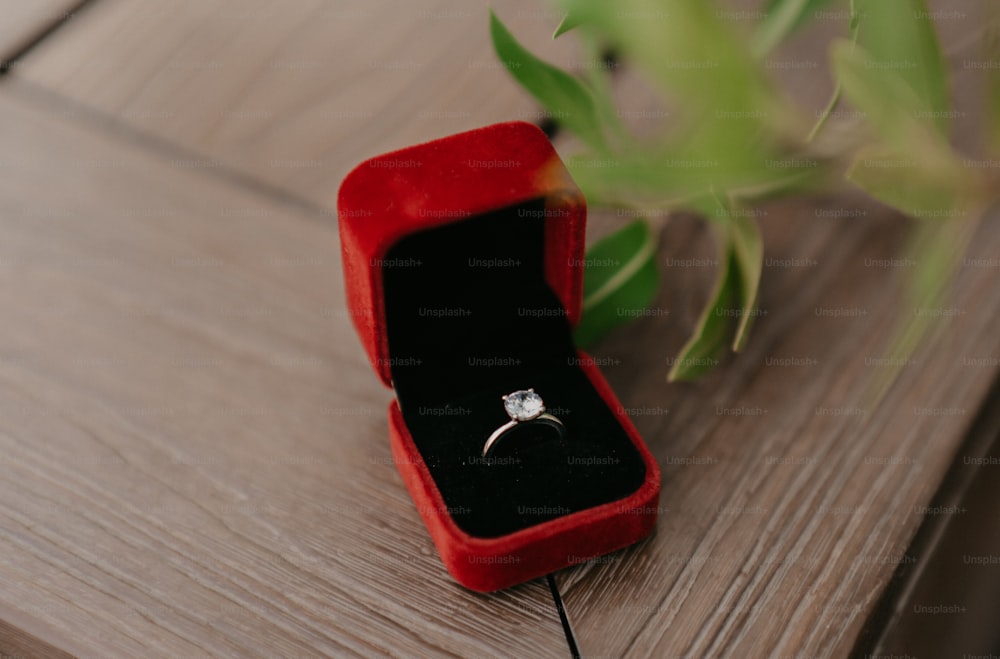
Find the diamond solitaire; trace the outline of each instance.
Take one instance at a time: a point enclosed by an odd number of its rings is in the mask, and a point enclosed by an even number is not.
[[[545,412],[545,407],[542,398],[532,389],[526,390],[519,390],[502,397],[507,414],[514,420],[521,421],[528,421],[538,417]]]
[[[489,456],[492,449],[506,433],[523,423],[537,423],[550,426],[555,429],[561,437],[565,435],[565,427],[561,420],[551,414],[547,413],[542,397],[532,389],[515,391],[502,397],[505,410],[510,418],[508,422],[495,429],[487,440],[482,450],[482,456],[485,458]]]

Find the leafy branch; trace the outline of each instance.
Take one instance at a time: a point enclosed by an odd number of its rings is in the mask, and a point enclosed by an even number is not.
[[[692,334],[668,375],[671,380],[690,380],[702,375],[728,350],[739,351],[746,345],[756,308],[764,252],[753,214],[739,211],[771,197],[829,190],[846,181],[918,221],[917,273],[909,283],[909,311],[940,302],[971,233],[968,227],[994,199],[981,173],[966,166],[948,142],[950,105],[947,68],[925,0],[851,0],[841,36],[830,45],[830,67],[836,88],[818,122],[808,122],[768,77],[764,58],[834,0],[768,0],[752,33],[739,33],[707,0],[560,0],[565,16],[552,38],[574,30],[589,61],[583,79],[539,59],[521,45],[493,13],[490,17],[493,46],[510,74],[563,126],[578,137],[583,146],[566,164],[592,205],[637,209],[649,212],[696,211],[713,223],[720,263],[715,287]],[[583,346],[594,342],[619,324],[637,316],[654,301],[659,281],[655,263],[656,234],[650,222],[638,220],[610,235],[588,250],[584,316],[576,337]],[[614,50],[647,81],[671,112],[660,139],[640,138],[623,125],[615,108],[610,74],[596,62],[602,47]],[[932,327],[903,312],[892,351],[907,356]],[[834,110],[846,99],[863,119],[833,120]],[[990,102],[1000,108],[1000,83],[991,87]],[[887,162],[907,163],[907,167],[886,167]]]

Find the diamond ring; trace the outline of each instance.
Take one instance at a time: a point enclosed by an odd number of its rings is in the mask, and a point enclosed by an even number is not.
[[[519,425],[526,422],[538,422],[553,426],[562,437],[565,433],[565,427],[562,421],[551,414],[547,413],[543,400],[533,389],[515,391],[502,397],[503,404],[510,420],[493,431],[487,440],[482,451],[482,457],[486,458],[502,437]]]

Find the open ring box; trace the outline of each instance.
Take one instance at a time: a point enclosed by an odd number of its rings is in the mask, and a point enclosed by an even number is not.
[[[377,375],[396,392],[388,413],[393,458],[445,565],[456,581],[477,592],[498,590],[630,545],[648,535],[655,526],[660,480],[659,468],[592,359],[574,347],[571,330],[581,316],[586,202],[544,134],[530,123],[514,122],[493,125],[373,158],[353,169],[339,190],[338,211],[349,312]],[[565,438],[541,424],[525,422],[504,436],[496,457],[482,458],[483,442],[508,419],[501,396],[530,387],[542,396],[548,412],[564,422]]]

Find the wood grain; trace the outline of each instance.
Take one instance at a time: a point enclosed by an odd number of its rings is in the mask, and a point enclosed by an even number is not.
[[[917,264],[899,261],[910,223],[869,202],[845,196],[768,206],[755,212],[765,234],[765,273],[761,284],[762,310],[746,353],[721,366],[719,372],[694,385],[668,385],[663,377],[694,324],[710,289],[714,255],[710,239],[690,217],[671,219],[661,239],[665,284],[654,314],[608,340],[595,356],[607,365],[609,379],[663,467],[662,518],[655,536],[642,545],[556,576],[574,633],[583,653],[600,656],[731,657],[763,656],[804,657],[847,656],[896,566],[915,559],[905,554],[926,506],[947,471],[1000,366],[1000,340],[993,325],[1000,310],[996,254],[1000,253],[1000,219],[994,211],[983,223],[949,307],[927,312],[953,315],[938,342],[916,356],[880,408],[865,396],[866,384],[880,371],[903,280]],[[965,59],[977,57],[982,21],[981,2],[932,3],[932,11],[942,12],[941,33],[954,75],[956,144],[971,156],[982,154],[982,76],[962,66]],[[774,56],[774,73],[806,109],[821,108],[830,89],[820,75],[804,81],[802,73],[821,66],[831,26],[819,23]],[[620,81],[630,110],[648,113],[658,107],[646,89],[629,74]],[[609,229],[617,218],[603,216],[595,224]]]
[[[32,0],[28,2],[21,0],[0,0],[0,66],[7,68],[12,58],[47,29],[56,24],[74,17],[74,8],[80,5],[80,0]]]
[[[663,466],[662,520],[655,537],[643,545],[557,577],[580,648],[598,655],[715,656],[844,656],[850,651],[887,580],[901,561],[929,500],[946,471],[1000,364],[1000,341],[990,325],[1000,308],[995,285],[1000,236],[996,213],[984,223],[970,259],[986,258],[987,267],[973,265],[964,270],[955,301],[940,313],[956,313],[938,345],[917,356],[880,409],[865,397],[865,383],[879,370],[902,280],[916,264],[880,267],[900,255],[908,223],[878,207],[847,197],[758,209],[769,262],[761,286],[763,311],[746,352],[697,385],[667,385],[662,377],[694,323],[709,286],[714,257],[710,242],[687,217],[669,223],[662,241],[667,286],[657,305],[662,312],[610,340],[597,355],[612,367],[609,377]],[[956,76],[956,143],[972,155],[982,152],[981,78],[961,66],[964,58],[974,57],[982,18],[976,2],[933,9],[950,11],[941,33]],[[795,79],[822,57],[816,46],[827,42],[829,26],[819,24],[775,56],[776,74],[805,108],[819,108],[827,92],[820,79],[798,86]],[[655,109],[654,101],[628,76],[622,81],[634,110]],[[838,311],[863,315],[838,318],[819,315]],[[693,257],[704,267],[686,267]]]
[[[611,364],[609,378],[663,467],[662,517],[656,535],[645,544],[557,576],[577,640],[586,653],[607,656],[844,656],[900,559],[921,518],[919,510],[933,495],[1000,364],[1000,340],[993,326],[1000,307],[995,268],[970,267],[963,272],[956,299],[944,312],[956,314],[938,344],[918,355],[881,407],[875,409],[864,396],[865,382],[877,373],[903,271],[869,265],[897,256],[905,223],[870,206],[831,201],[826,210],[853,210],[867,214],[848,222],[816,217],[816,206],[797,204],[767,209],[763,223],[768,266],[761,286],[763,311],[747,351],[697,385],[667,385],[663,375],[694,321],[698,301],[708,292],[703,279],[684,267],[666,267],[668,286],[657,303],[664,315],[649,318],[609,340],[595,356]],[[666,228],[665,259],[712,258],[700,233],[681,218]],[[972,258],[988,258],[1000,252],[1000,227],[993,216],[982,228]]]
[[[461,0],[375,0],[363,3],[332,3],[325,0],[303,0],[294,3],[254,0],[234,6],[229,0],[171,0],[155,3],[103,0],[51,42],[37,49],[17,72],[25,79],[55,91],[141,131],[182,145],[196,153],[332,208],[339,181],[354,164],[378,153],[498,121],[539,118],[537,107],[512,81],[493,53],[488,32],[488,4]],[[517,36],[550,60],[573,69],[576,52],[572,36],[549,39],[561,16],[548,6],[529,0],[506,0],[490,3]]]
[[[345,315],[338,244],[332,218],[214,180],[192,164],[126,145],[94,126],[68,124],[64,109],[8,92],[0,97],[0,137],[5,145],[0,190],[0,306],[5,311],[0,361],[0,620],[0,650],[17,649],[29,635],[76,654],[99,656],[164,656],[465,655],[558,656],[566,652],[565,638],[548,589],[541,581],[492,596],[476,595],[450,582],[391,461],[384,413],[390,397],[373,376]]]
[[[333,219],[310,204],[331,208],[339,177],[364,156],[496,120],[538,117],[533,105],[497,67],[488,45],[484,6],[424,0],[404,7],[390,0],[350,8],[314,0],[292,3],[176,0],[154,4],[103,0],[32,53],[7,81],[8,91],[33,99],[3,102],[5,145],[12,144],[0,181],[5,225],[0,264],[7,331],[0,374],[5,390],[0,426],[3,577],[15,585],[0,595],[0,617],[12,628],[72,652],[118,654],[563,654],[566,644],[540,583],[483,598],[450,585],[389,460],[383,416],[388,395],[377,386],[344,316]],[[663,467],[662,517],[656,536],[639,546],[557,575],[579,648],[586,656],[846,656],[903,552],[1000,364],[1000,339],[990,325],[1000,309],[996,280],[1000,235],[995,214],[981,228],[952,305],[933,312],[954,314],[938,342],[918,355],[879,409],[864,397],[864,384],[877,372],[908,265],[879,265],[900,254],[907,223],[851,196],[774,205],[760,211],[767,253],[761,315],[747,351],[696,385],[668,385],[663,379],[712,286],[713,257],[707,235],[691,218],[673,218],[663,236],[661,312],[611,336],[598,352],[610,380]],[[958,143],[974,153],[980,98],[961,62],[975,54],[976,2],[932,5],[963,14],[940,23],[956,75]],[[774,72],[810,110],[822,107],[830,82],[810,73],[833,26],[822,23],[775,56]],[[497,12],[529,46],[573,67],[573,41],[546,41],[558,18],[531,2],[503,2]],[[231,170],[306,200],[281,202],[211,178]],[[641,83],[629,78],[623,108],[646,109]],[[155,149],[177,148],[154,157],[108,141],[113,135]],[[621,223],[613,214],[593,218],[594,235]],[[60,125],[97,118],[106,134]],[[31,127],[17,138],[7,124]]]

